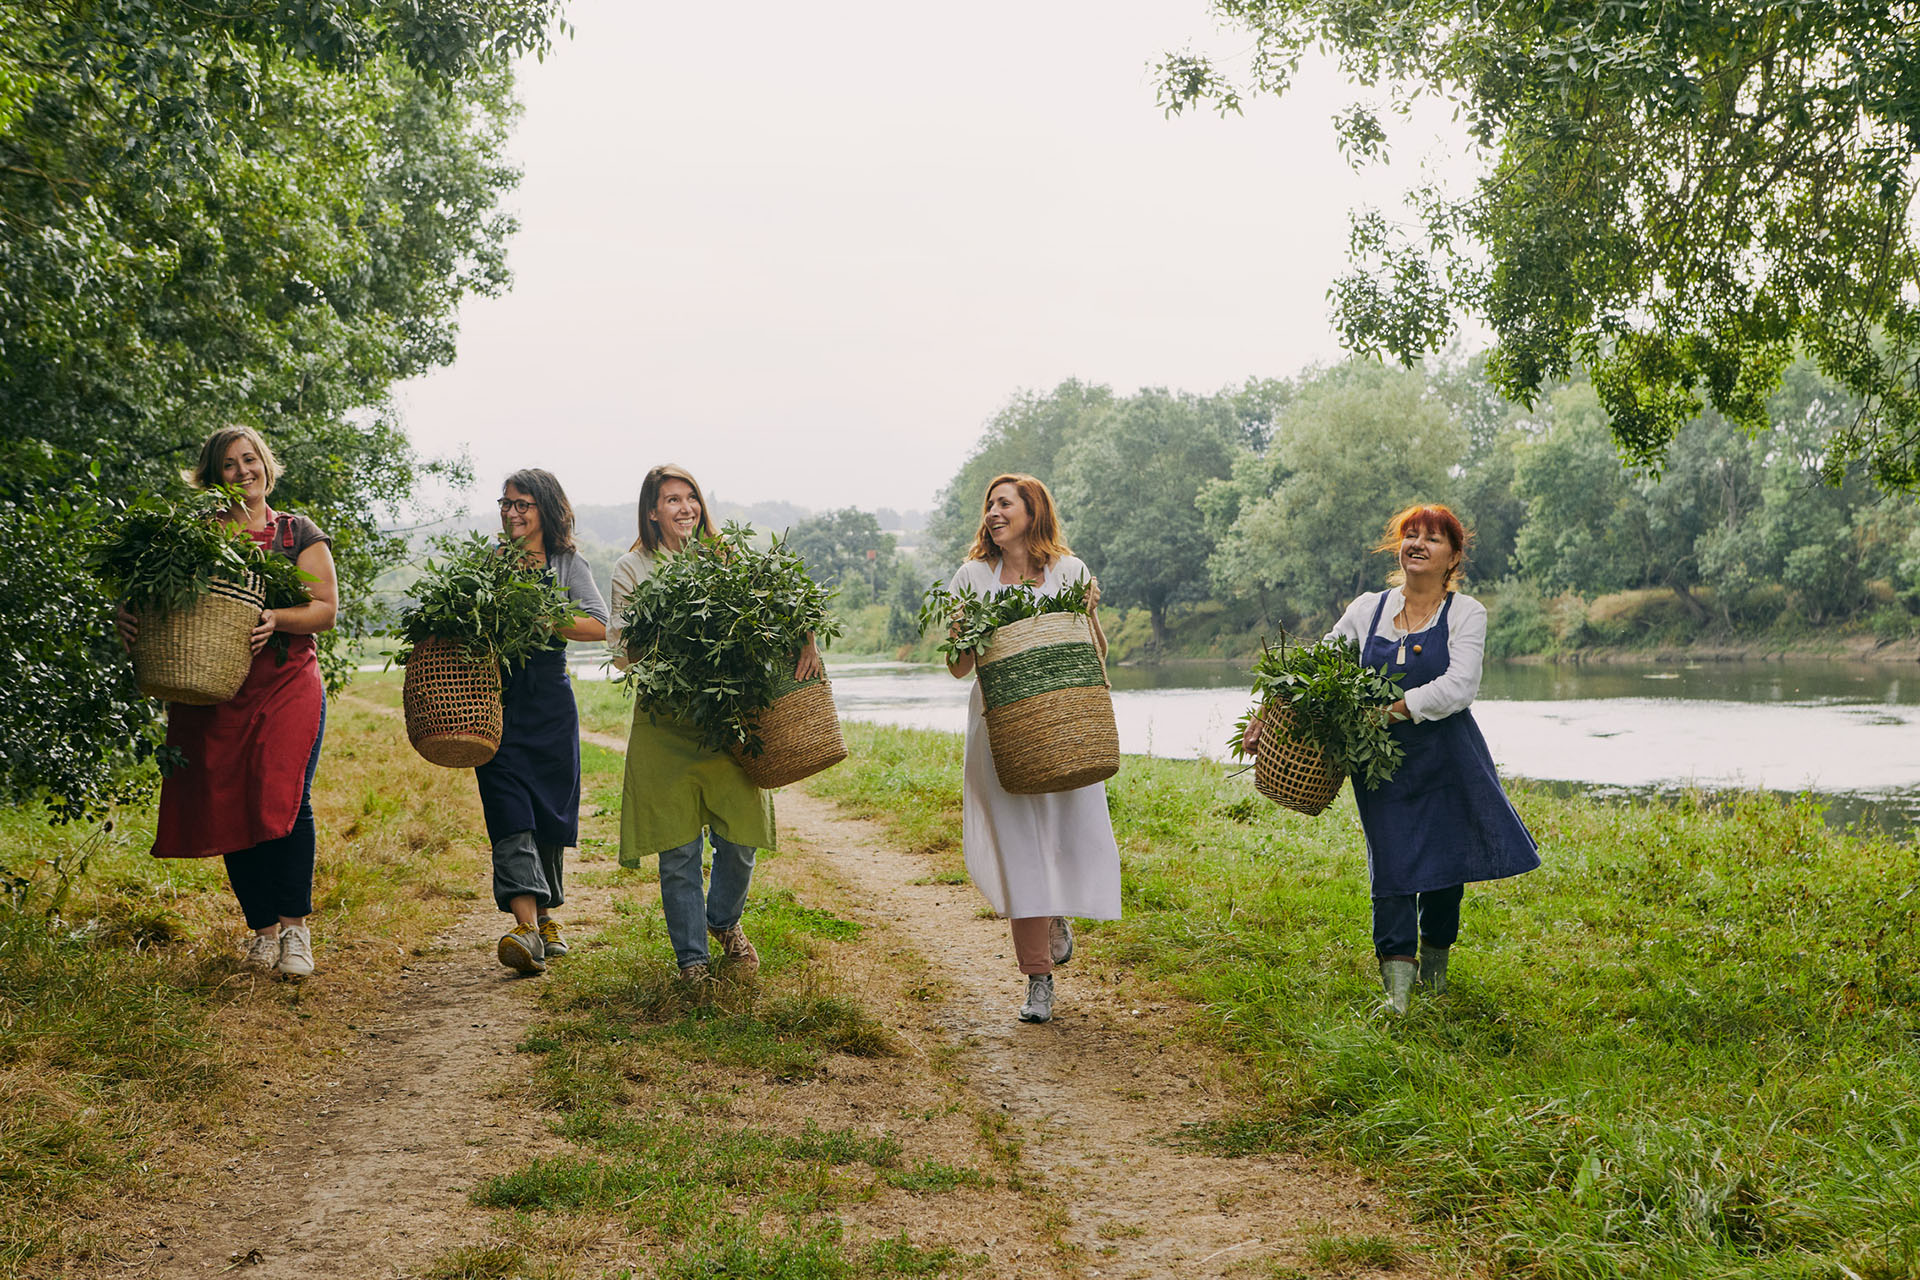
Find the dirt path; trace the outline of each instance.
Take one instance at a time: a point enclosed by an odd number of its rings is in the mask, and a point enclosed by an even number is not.
[[[526,1069],[515,1048],[532,1014],[540,982],[520,978],[495,963],[492,953],[503,919],[488,900],[480,900],[438,939],[433,951],[405,970],[397,995],[339,1061],[315,1065],[311,1107],[294,1109],[227,1162],[227,1192],[219,1194],[138,1273],[161,1279],[230,1273],[266,1280],[369,1280],[410,1275],[429,1258],[488,1236],[490,1215],[467,1204],[467,1191],[482,1177],[564,1145],[510,1096]],[[567,922],[583,938],[604,913],[606,890],[570,890]]]
[[[1059,1212],[1050,1232],[1005,1219],[1002,1237],[978,1242],[999,1259],[1025,1257],[996,1274],[1155,1278],[1270,1274],[1275,1265],[1305,1265],[1316,1236],[1410,1236],[1386,1214],[1377,1188],[1350,1174],[1291,1157],[1219,1158],[1176,1149],[1179,1126],[1232,1106],[1212,1064],[1174,1036],[1173,1010],[1133,1000],[1085,959],[1061,971],[1059,1016],[1048,1026],[1021,1026],[1013,1017],[1023,991],[1003,921],[983,919],[972,887],[926,883],[933,861],[895,847],[877,825],[841,816],[830,804],[789,788],[778,801],[787,850],[835,887],[839,909],[869,925],[860,995],[919,1045],[918,1071],[943,1088],[945,1072],[981,1109],[1000,1111],[1024,1143],[1022,1159]],[[466,1200],[478,1180],[564,1146],[517,1098],[529,1061],[514,1051],[542,984],[515,978],[492,961],[500,916],[479,900],[407,971],[391,1003],[341,1058],[314,1065],[309,1105],[292,1109],[229,1161],[223,1188],[139,1263],[112,1273],[169,1279],[234,1273],[266,1280],[408,1277],[451,1249],[487,1238],[498,1223]],[[598,923],[611,915],[609,890],[577,886],[564,913],[575,941],[590,946]],[[1355,1277],[1377,1274],[1348,1265],[1311,1274]],[[588,732],[584,739],[618,750],[622,740]],[[608,865],[607,855],[588,855],[579,863]],[[1419,1273],[1403,1261],[1394,1276]],[[883,1113],[889,1099],[865,1099]]]
[[[1046,1026],[1021,1025],[1014,1016],[1024,993],[1004,921],[979,918],[981,899],[971,887],[922,883],[935,868],[931,859],[901,850],[874,824],[841,816],[831,804],[788,789],[778,801],[784,839],[795,835],[803,851],[825,860],[864,908],[869,925],[892,934],[926,963],[917,984],[930,978],[949,994],[930,1019],[953,1047],[964,1086],[1006,1113],[1027,1135],[1024,1157],[1066,1207],[1063,1239],[1085,1250],[1084,1275],[1183,1278],[1267,1274],[1271,1263],[1302,1265],[1317,1236],[1385,1236],[1407,1241],[1407,1229],[1387,1218],[1379,1190],[1356,1176],[1295,1157],[1218,1158],[1173,1147],[1181,1124],[1219,1114],[1232,1106],[1212,1065],[1174,1037],[1165,1005],[1131,1002],[1083,962],[1059,969],[1057,1017]],[[1361,1276],[1374,1273],[1347,1267],[1326,1274]],[[1404,1261],[1392,1275],[1419,1274]]]

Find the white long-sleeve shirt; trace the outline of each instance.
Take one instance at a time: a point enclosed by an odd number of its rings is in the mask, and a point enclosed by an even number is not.
[[[1486,608],[1475,599],[1456,592],[1448,615],[1448,668],[1439,678],[1403,694],[1413,721],[1442,719],[1468,707],[1477,695],[1482,676],[1488,617]],[[1375,634],[1396,643],[1410,635],[1393,623],[1405,603],[1402,588],[1394,587],[1384,593],[1372,592],[1357,596],[1325,639],[1345,638],[1365,650],[1366,629],[1383,594],[1387,597]],[[1437,613],[1429,629],[1439,621]]]

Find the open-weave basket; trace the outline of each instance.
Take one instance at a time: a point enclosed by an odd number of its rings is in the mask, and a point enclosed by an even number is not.
[[[1107,780],[1119,771],[1119,746],[1110,690],[1088,616],[1083,613],[1047,613],[998,627],[977,665],[992,756],[1000,785],[1013,794],[1041,794],[1071,790]]]
[[[264,597],[251,574],[246,585],[216,580],[207,592],[184,609],[142,616],[131,652],[136,679],[143,694],[166,701],[196,705],[213,705],[231,700],[243,685],[252,666],[251,633],[259,623]]]
[[[500,669],[492,658],[475,661],[464,656],[458,643],[430,638],[415,645],[406,663],[403,696],[408,738],[418,753],[432,763],[453,768],[470,768],[488,762],[499,748],[503,722]]]
[[[769,789],[789,784],[821,772],[847,758],[847,752],[829,681],[822,676],[802,683],[784,679],[773,702],[755,718],[763,749],[756,757],[738,750],[734,753],[744,772],[758,788]]]
[[[1263,727],[1258,746],[1255,768],[1255,786],[1260,793],[1284,807],[1313,817],[1325,810],[1338,794],[1346,777],[1321,747],[1298,729],[1291,708],[1282,703],[1269,703],[1261,712]]]

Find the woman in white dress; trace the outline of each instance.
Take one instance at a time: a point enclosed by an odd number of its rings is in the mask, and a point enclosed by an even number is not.
[[[1054,1002],[1053,969],[1071,958],[1074,940],[1067,918],[1118,919],[1121,914],[1119,859],[1103,783],[1053,794],[1015,795],[1002,788],[994,767],[978,683],[969,699],[963,778],[963,849],[969,876],[997,914],[1010,920],[1016,959],[1028,980],[1027,997],[1018,1014],[1023,1022],[1047,1022]],[[949,582],[950,591],[965,587],[984,597],[1027,583],[1041,594],[1053,594],[1092,575],[1063,541],[1053,497],[1043,482],[1029,475],[1005,474],[988,483],[980,526],[967,558]],[[1103,658],[1107,645],[1097,619],[1098,584],[1090,583],[1088,610]],[[956,679],[973,674],[974,656],[964,655],[949,667]]]

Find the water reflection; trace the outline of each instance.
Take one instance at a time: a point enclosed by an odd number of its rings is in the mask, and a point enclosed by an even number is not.
[[[1920,817],[1920,683],[1900,666],[1828,663],[1570,667],[1511,664],[1491,665],[1475,712],[1501,769],[1515,776],[1644,795],[1686,787],[1814,791],[1833,798],[1833,814],[1905,829]],[[1234,722],[1245,707],[1246,672],[1237,664],[1187,663],[1114,670],[1115,705],[1123,751],[1171,757],[1222,757]],[[955,681],[939,669],[898,664],[835,665],[836,703],[849,719],[960,732],[971,682]]]

